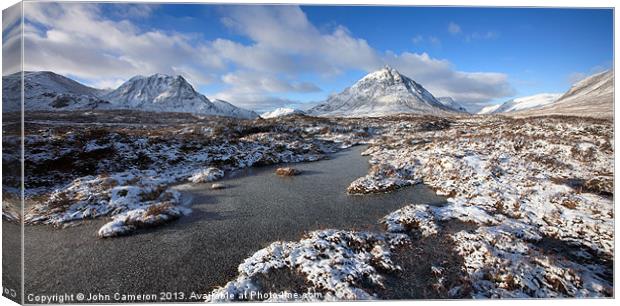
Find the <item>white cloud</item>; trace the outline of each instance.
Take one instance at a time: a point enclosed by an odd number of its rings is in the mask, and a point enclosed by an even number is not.
[[[227,101],[232,101],[236,104],[241,106],[255,108],[261,108],[261,110],[267,110],[274,107],[279,107],[296,103],[292,100],[274,97],[273,94],[286,93],[292,92],[301,93],[317,92],[322,90],[317,85],[307,82],[300,82],[293,80],[286,80],[262,73],[247,71],[238,71],[225,74],[221,78],[222,82],[227,85],[226,89],[214,95],[218,98]]]
[[[221,22],[232,30],[249,39],[245,43],[224,39],[205,40],[199,35],[140,28],[130,20],[143,18],[152,13],[150,9],[143,14],[138,10],[127,11],[128,19],[113,20],[105,17],[99,5],[79,3],[24,3],[28,22],[25,32],[27,70],[49,70],[87,80],[94,86],[112,86],[137,74],[167,73],[183,75],[195,85],[218,83],[225,88],[220,92],[207,94],[253,109],[295,104],[288,99],[273,97],[291,93],[315,92],[320,90],[317,85],[299,81],[302,75],[331,76],[353,69],[369,72],[389,63],[422,84],[438,96],[451,96],[462,102],[482,102],[507,95],[512,90],[505,74],[496,73],[459,71],[447,60],[433,58],[426,54],[405,52],[396,54],[375,49],[365,40],[357,37],[346,28],[339,25],[320,30],[310,22],[304,12],[298,6],[228,6],[220,10]],[[442,45],[438,37],[430,36],[426,39],[436,46]]]
[[[457,24],[453,22],[450,22],[448,25],[448,31],[449,33],[454,35],[459,34],[462,32],[460,25]]]
[[[191,67],[191,71],[211,71],[225,68],[219,59],[205,55],[209,48],[205,43],[195,41],[192,36],[179,33],[169,33],[157,30],[141,31],[132,23],[126,20],[114,21],[101,17],[102,13],[99,6],[94,4],[66,3],[61,4],[28,2],[24,4],[27,26],[25,30],[25,70],[52,70],[58,73],[75,75],[83,79],[96,80],[93,82],[112,82],[120,78],[126,79],[138,74],[166,73],[187,75],[191,74],[190,69],[186,72],[181,67]],[[200,75],[196,78],[203,81],[210,79],[205,75]]]
[[[95,80],[90,80],[87,85],[88,85],[95,88],[104,89],[114,89],[121,85],[125,80],[123,79],[119,79],[105,78],[107,79]]]
[[[287,107],[298,104],[298,101],[261,93],[238,92],[234,90],[229,91],[222,91],[213,95],[212,98],[219,99],[232,103],[235,105],[243,108],[252,109],[258,112],[262,112],[272,110],[279,107]]]
[[[137,3],[111,3],[107,5],[109,5],[114,16],[120,18],[132,18],[136,19],[145,18],[151,16],[154,10],[160,6],[154,3],[145,4]]]
[[[275,93],[298,92],[304,93],[320,91],[320,88],[314,84],[307,82],[298,82],[294,81],[288,82],[279,78],[267,75],[245,71],[240,71],[242,72],[229,73],[222,76],[222,81],[226,84],[231,86],[239,92],[256,92]]]
[[[353,37],[347,28],[338,25],[330,32],[322,33],[308,20],[304,12],[298,6],[233,6],[221,10],[227,16],[222,19],[223,23],[232,29],[250,38],[254,43],[247,45],[226,41],[226,55],[228,59],[242,64],[247,68],[272,71],[274,66],[280,71],[295,72],[317,72],[327,74],[338,73],[345,69],[374,66],[379,59],[377,52],[363,39]],[[225,44],[220,40],[219,45]]]
[[[391,65],[398,68],[402,73],[410,77],[423,85],[436,96],[449,96],[453,98],[457,101],[466,104],[473,104],[481,102],[489,101],[493,99],[512,95],[515,91],[509,84],[507,75],[501,73],[483,72],[465,72],[456,70],[449,61],[431,58],[427,53],[416,53],[404,52],[400,54],[388,53],[385,59]]]
[[[422,35],[417,35],[412,38],[412,42],[415,44],[421,43],[424,39]]]
[[[21,22],[21,5],[14,5],[2,11],[3,42],[2,69],[2,74],[7,75],[21,71],[21,33],[22,27],[20,26]]]

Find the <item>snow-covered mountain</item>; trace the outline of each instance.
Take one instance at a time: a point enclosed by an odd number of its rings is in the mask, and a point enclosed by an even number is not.
[[[518,115],[567,115],[597,117],[613,117],[614,74],[614,70],[609,70],[591,76],[573,85],[569,90],[553,103],[538,109],[519,112]]]
[[[468,113],[467,109],[458,103],[451,97],[438,97],[437,99],[439,102],[455,111],[464,113]]]
[[[477,114],[490,114],[495,112],[496,110],[502,106],[502,104],[497,104],[495,105],[489,105],[482,108]]]
[[[562,114],[569,115],[585,115],[599,117],[613,117],[614,91],[614,70],[609,70],[604,72],[593,75],[573,85],[570,90],[563,95],[549,108],[541,109],[541,112]]]
[[[449,115],[457,113],[440,102],[422,86],[411,79],[399,73],[396,69],[387,66],[380,70],[370,73],[342,92],[329,97],[325,102],[314,107],[307,112],[312,115],[353,117],[351,116],[378,116],[401,113],[409,113],[439,115]]]
[[[238,108],[227,102],[219,100],[216,102],[212,102],[206,97],[195,90],[192,85],[181,76],[172,76],[161,74],[156,74],[149,76],[136,76],[130,79],[121,85],[116,89],[103,96],[103,98],[112,102],[111,108],[120,109],[138,109],[146,111],[171,112],[179,112],[225,116],[245,118],[255,118],[259,116],[254,112]]]
[[[46,111],[61,110],[90,109],[101,107],[106,107],[110,103],[98,97],[100,90],[86,86],[66,77],[47,71],[26,71],[24,74],[24,107],[28,110]],[[20,111],[21,107],[21,73],[15,73],[2,78],[3,88],[3,112],[9,112]]]
[[[162,112],[184,112],[197,114],[225,116],[249,119],[258,118],[258,113],[237,107],[225,101],[219,100],[210,101],[207,97],[199,93],[181,76],[171,76],[160,74],[155,74],[147,77],[143,76],[135,76],[114,90],[105,90],[89,87],[63,76],[48,71],[24,72],[24,106],[26,110],[33,110],[40,111],[106,109],[127,109]],[[21,76],[19,72],[8,76],[3,77],[3,112],[20,111]]]
[[[216,99],[211,101],[215,106],[221,116],[233,117],[237,118],[250,119],[254,119],[259,117],[258,113],[253,111],[238,107],[226,101],[220,99]]]
[[[534,95],[523,97],[518,98],[507,101],[499,105],[494,105],[483,108],[478,114],[487,114],[508,113],[540,108],[553,103],[561,96],[561,94],[555,93],[542,93]]]
[[[259,116],[265,119],[291,115],[298,114],[305,114],[305,112],[301,110],[292,108],[278,108],[274,110],[269,112],[267,112],[263,113]]]

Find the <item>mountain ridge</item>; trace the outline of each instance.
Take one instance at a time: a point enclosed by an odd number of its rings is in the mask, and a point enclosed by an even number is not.
[[[565,115],[603,118],[614,117],[613,106],[614,108],[614,70],[610,69],[590,76],[572,85],[570,89],[567,91],[553,103],[538,109],[519,112],[514,113],[517,116]]]
[[[480,110],[477,114],[495,114],[516,112],[525,110],[541,108],[547,105],[554,103],[562,95],[559,93],[542,93],[538,94],[516,98],[509,100],[497,105],[493,105],[487,106]]]
[[[98,96],[99,90],[82,84],[69,78],[57,74],[50,71],[24,71],[24,108],[30,110],[54,110],[65,109],[69,110],[82,109],[92,109],[110,102],[102,100]],[[19,111],[21,108],[21,80],[22,74],[19,72],[7,76],[3,76],[3,112]]]
[[[301,110],[293,108],[280,107],[268,112],[265,112],[261,114],[260,113],[260,117],[266,119],[292,115],[297,114],[303,115],[305,112]]]
[[[131,78],[113,90],[105,90],[89,87],[69,78],[50,71],[25,71],[24,76],[24,87],[25,91],[24,108],[28,110],[45,111],[105,109],[126,109],[161,112],[178,112],[233,117],[248,119],[258,118],[258,114],[250,110],[243,109],[223,100],[212,101],[194,89],[192,85],[181,75],[171,76],[159,73],[148,76],[137,75]],[[21,72],[3,76],[3,112],[12,112],[21,110]]]

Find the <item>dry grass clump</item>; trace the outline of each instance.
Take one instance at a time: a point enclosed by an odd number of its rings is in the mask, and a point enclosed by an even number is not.
[[[142,201],[153,201],[159,198],[164,191],[166,190],[166,186],[162,185],[160,185],[153,189],[152,191],[143,193],[140,196]]]
[[[613,190],[614,187],[613,180],[608,178],[594,178],[587,180],[583,186],[585,191],[601,195],[608,196],[613,196],[614,191]]]
[[[561,205],[567,208],[572,209],[576,209],[579,203],[575,200],[571,198],[566,199],[562,200]]]
[[[293,176],[298,175],[302,172],[300,170],[290,167],[281,167],[276,169],[275,174],[281,176]]]
[[[50,209],[50,210],[54,211],[58,210],[59,211],[63,211],[65,210],[74,203],[73,199],[72,199],[65,193],[58,193],[50,197],[50,198],[47,204]]]
[[[166,213],[173,206],[168,202],[163,202],[158,204],[150,205],[146,210],[145,216],[155,216]]]

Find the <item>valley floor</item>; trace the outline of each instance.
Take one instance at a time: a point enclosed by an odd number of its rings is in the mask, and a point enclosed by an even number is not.
[[[80,233],[73,249],[64,242],[52,252],[86,252],[88,238],[111,250],[141,235],[150,239],[130,245],[139,249],[148,247],[155,263],[159,257],[162,265],[184,266],[184,255],[171,262],[158,255],[159,231],[141,230],[180,218],[181,222],[162,227],[183,230],[179,225],[197,218],[195,209],[208,218],[209,209],[193,207],[178,184],[202,189],[204,194],[237,193],[235,185],[225,186],[231,175],[252,167],[318,161],[357,144],[367,144],[361,155],[369,157],[369,171],[337,179],[341,197],[327,199],[338,210],[354,199],[373,199],[359,201],[360,211],[367,210],[371,202],[386,203],[381,210],[369,210],[362,223],[321,222],[330,218],[317,215],[316,223],[269,241],[262,240],[245,260],[240,261],[235,273],[214,283],[222,287],[196,286],[208,301],[232,300],[320,300],[394,298],[596,297],[613,295],[614,214],[613,209],[613,121],[568,117],[547,117],[516,119],[494,116],[445,119],[415,116],[333,119],[299,116],[249,121],[181,115],[155,119],[147,115],[103,112],[82,114],[65,113],[52,117],[44,113],[32,114],[26,119],[26,213],[23,220],[36,231],[49,231],[49,226],[66,228],[59,231]],[[5,134],[3,163],[10,165],[20,138]],[[206,257],[235,246],[214,243],[206,246]],[[283,179],[302,182],[316,172],[310,165],[301,176]],[[428,186],[444,199],[423,196],[420,186]],[[19,178],[4,175],[5,195]],[[212,181],[222,181],[226,191],[207,190]],[[301,197],[281,205],[302,205],[312,203]],[[321,194],[319,183],[308,183],[306,189]],[[258,200],[273,188],[253,190]],[[178,240],[190,250],[195,242]],[[131,237],[95,240],[134,233]],[[2,214],[6,221],[20,216]],[[128,272],[127,280],[138,276]],[[111,285],[122,289],[122,282]]]

